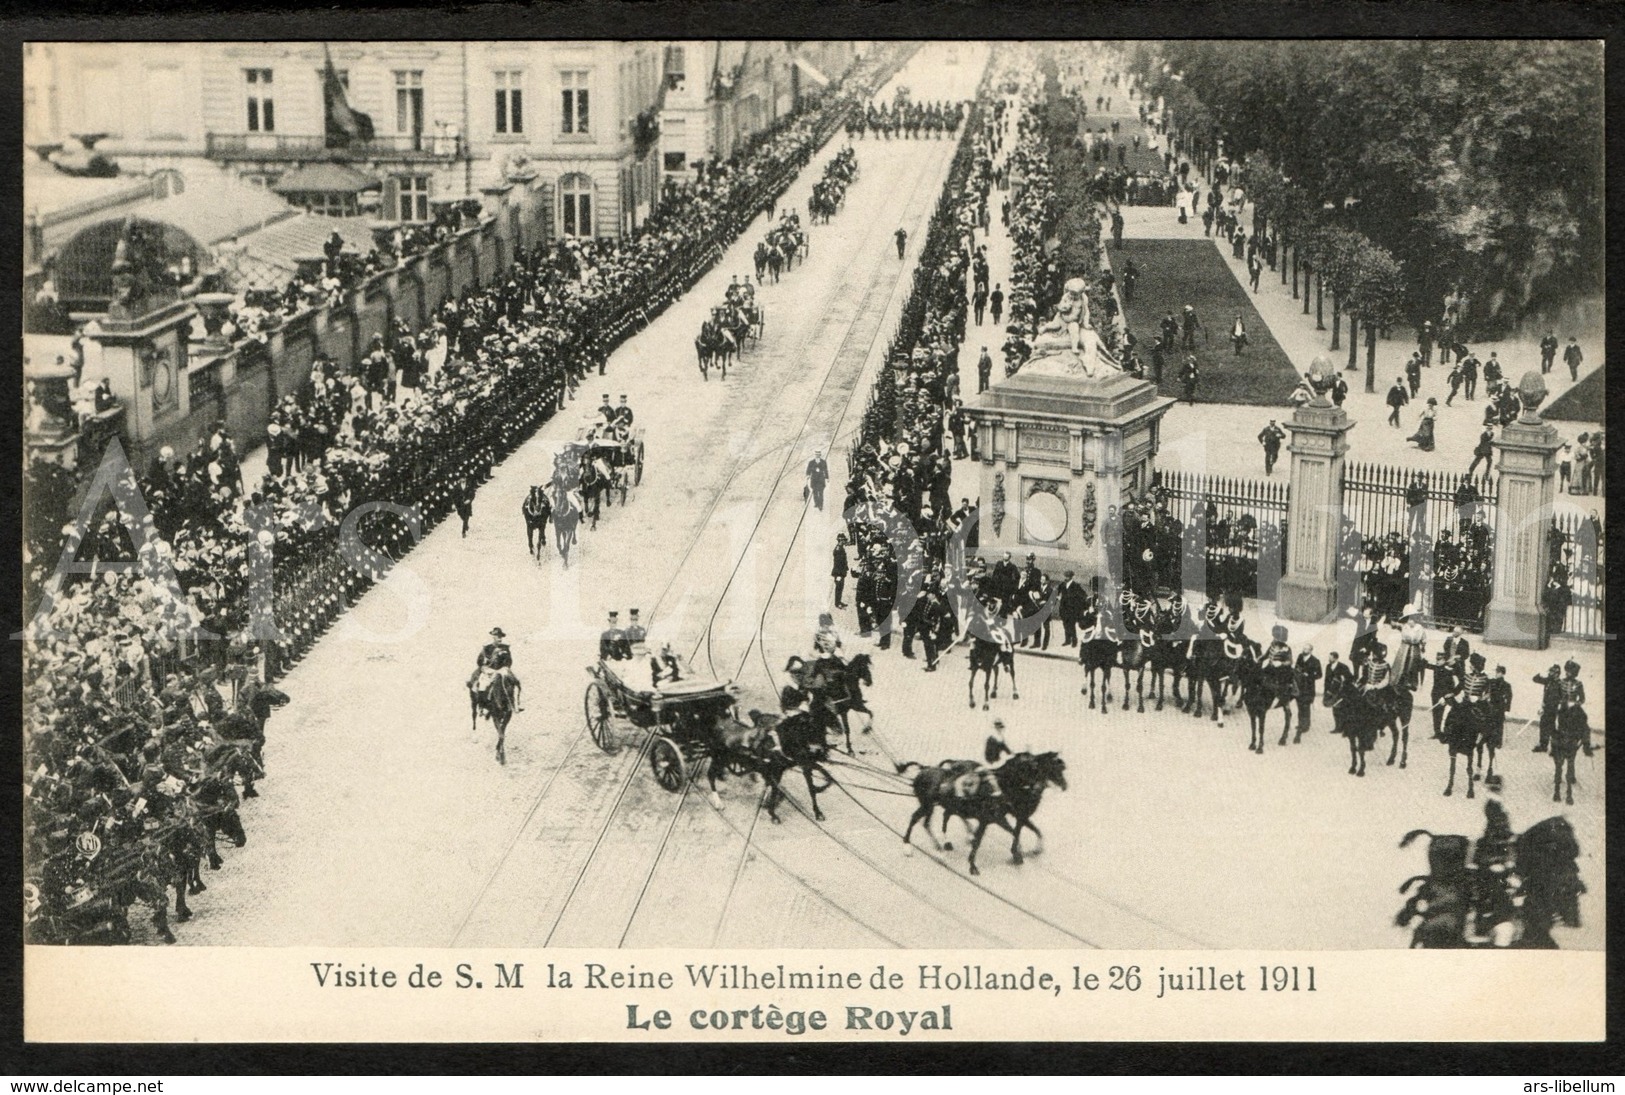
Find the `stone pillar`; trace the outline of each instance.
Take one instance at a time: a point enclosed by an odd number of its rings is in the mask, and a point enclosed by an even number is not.
[[[1518,390],[1525,409],[1519,419],[1506,427],[1495,444],[1498,483],[1494,525],[1492,594],[1486,613],[1484,638],[1488,643],[1542,650],[1549,644],[1542,596],[1551,565],[1548,529],[1553,517],[1555,496],[1555,454],[1562,444],[1558,432],[1539,417],[1538,408],[1546,393],[1538,371],[1525,374]]]
[[[46,460],[68,468],[74,468],[80,434],[76,423],[69,390],[74,374],[72,368],[64,364],[25,362],[23,370],[29,397],[24,433],[26,457]]]
[[[1287,572],[1278,585],[1277,612],[1282,618],[1300,622],[1321,622],[1336,613],[1338,548],[1343,509],[1342,477],[1348,433],[1355,424],[1343,409],[1328,403],[1323,396],[1297,409],[1285,425],[1292,432],[1287,541]]]

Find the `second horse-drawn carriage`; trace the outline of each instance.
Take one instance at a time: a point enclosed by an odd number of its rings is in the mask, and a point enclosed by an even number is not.
[[[822,763],[827,753],[822,722],[806,711],[791,710],[788,702],[783,716],[751,710],[747,722],[740,719],[737,707],[740,690],[734,683],[693,676],[666,649],[658,658],[601,659],[586,670],[591,677],[583,698],[586,726],[594,742],[607,753],[615,752],[633,736],[620,728],[627,725],[647,740],[650,767],[657,783],[668,792],[680,792],[704,770],[714,805],[721,806],[716,794],[718,779],[755,772],[763,777],[770,790],[763,804],[773,822],[780,821],[775,810],[784,797],[779,781],[790,768],[802,768],[816,819],[823,820],[816,795],[832,782]],[[657,681],[652,664],[664,665],[666,675]],[[646,673],[649,684],[645,687],[638,678]]]

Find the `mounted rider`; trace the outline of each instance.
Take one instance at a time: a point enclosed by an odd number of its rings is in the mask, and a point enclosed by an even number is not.
[[[513,662],[510,646],[505,642],[505,634],[500,627],[490,630],[491,641],[483,646],[477,657],[475,669],[468,682],[468,688],[479,696],[482,703],[489,704],[491,687],[499,679],[503,682],[514,702],[515,711],[523,710],[519,705],[522,684],[512,670]]]
[[[1272,693],[1284,701],[1295,698],[1297,692],[1293,653],[1287,641],[1289,632],[1285,626],[1277,624],[1272,628],[1270,645],[1266,648],[1260,660],[1262,674]]]

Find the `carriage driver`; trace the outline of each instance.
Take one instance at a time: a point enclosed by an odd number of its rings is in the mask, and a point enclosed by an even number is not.
[[[603,421],[605,427],[611,426],[615,423],[616,409],[611,403],[609,394],[605,392],[602,396],[602,403],[597,412]]]
[[[599,655],[601,660],[610,661],[630,660],[632,656],[631,648],[624,631],[619,627],[618,612],[613,610],[608,613],[608,625],[600,637]]]
[[[511,652],[501,628],[493,628],[490,633],[492,640],[483,647],[477,656],[475,669],[468,682],[469,689],[483,696],[487,693],[492,679],[499,676],[503,678],[513,693],[515,710],[520,712],[519,700],[523,687],[512,669],[513,662]]]
[[[626,395],[622,394],[619,398],[619,403],[611,413],[610,420],[611,424],[624,430],[630,430],[634,420],[634,413],[628,404]]]
[[[624,631],[624,637],[632,656],[638,656],[644,653],[647,640],[647,631],[640,621],[639,616],[639,609],[632,607],[629,611],[629,621]]]

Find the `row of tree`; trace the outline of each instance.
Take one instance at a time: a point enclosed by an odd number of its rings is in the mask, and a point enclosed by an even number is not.
[[[1175,130],[1200,167],[1223,151],[1234,162],[1246,161],[1245,182],[1281,235],[1314,254],[1341,308],[1379,326],[1395,318],[1439,320],[1446,298],[1471,301],[1463,316],[1475,336],[1500,333],[1523,318],[1553,311],[1577,297],[1601,293],[1605,260],[1602,50],[1600,43],[1574,40],[1258,41],[1171,41],[1136,46],[1128,60],[1151,96],[1163,95]],[[1392,280],[1399,281],[1398,301],[1388,299]]]

